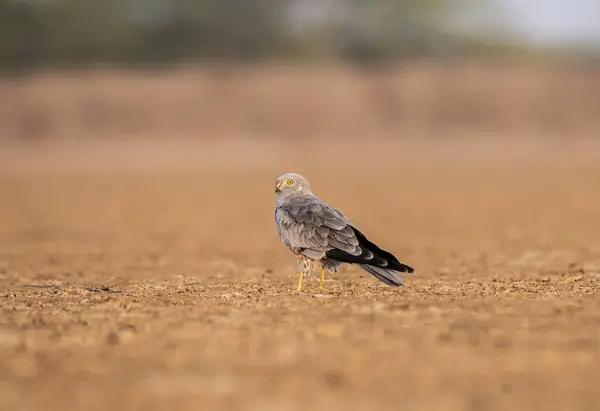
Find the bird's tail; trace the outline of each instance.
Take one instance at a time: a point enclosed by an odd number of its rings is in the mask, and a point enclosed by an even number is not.
[[[401,272],[408,273],[412,273],[413,269],[412,268],[400,263],[402,266],[403,271],[392,270],[392,269],[370,265],[362,264],[359,265],[361,268],[368,272],[381,281],[385,283],[390,286],[404,286],[404,279],[401,275]]]
[[[354,227],[351,227],[359,243],[361,255],[349,254],[348,252],[338,249],[333,249],[326,252],[326,257],[334,261],[359,265],[363,269],[368,272],[381,281],[390,286],[404,286],[404,280],[400,273],[406,273],[410,274],[414,272],[413,268],[400,262],[394,255],[380,248],[369,240],[358,230]]]

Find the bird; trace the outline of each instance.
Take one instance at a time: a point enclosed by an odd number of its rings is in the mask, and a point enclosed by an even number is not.
[[[346,216],[330,205],[324,202],[312,193],[309,181],[298,173],[286,173],[276,179],[275,191],[277,195],[275,210],[275,220],[280,239],[294,254],[298,260],[300,275],[298,282],[297,291],[301,291],[303,277],[310,275],[315,261],[321,268],[321,280],[319,288],[324,289],[325,272],[334,273],[341,264],[357,265],[387,285],[395,287],[404,285],[403,273],[415,273],[413,268],[400,262],[393,254],[379,247],[368,239],[365,234],[358,230]]]

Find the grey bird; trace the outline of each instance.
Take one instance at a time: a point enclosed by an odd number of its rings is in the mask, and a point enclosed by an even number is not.
[[[310,275],[314,261],[321,265],[321,279],[320,288],[323,288],[326,270],[332,274],[342,263],[355,264],[389,286],[401,286],[405,284],[401,273],[414,273],[413,268],[398,261],[396,257],[373,243],[348,220],[341,212],[322,201],[311,192],[311,188],[307,179],[297,173],[287,173],[277,177],[275,190],[277,197],[275,211],[275,220],[281,240],[297,257],[300,270],[300,275],[297,290],[301,292],[303,276]]]

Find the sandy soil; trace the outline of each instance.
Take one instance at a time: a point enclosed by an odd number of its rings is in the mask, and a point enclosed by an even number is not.
[[[282,141],[278,146],[201,146],[154,150],[148,145],[128,148],[134,167],[126,168],[115,148],[28,149],[3,147],[0,178],[0,408],[8,410],[286,410],[532,410],[590,410],[600,402],[600,171],[599,150],[535,149],[475,149],[374,144],[367,149],[332,144],[317,151]],[[317,194],[346,213],[369,237],[417,269],[405,288],[392,289],[351,266],[327,280],[325,292],[319,292],[317,275],[307,279],[305,292],[295,294],[296,262],[277,237],[273,217],[273,182],[279,173],[295,170],[309,177]],[[187,161],[156,161],[170,156]]]

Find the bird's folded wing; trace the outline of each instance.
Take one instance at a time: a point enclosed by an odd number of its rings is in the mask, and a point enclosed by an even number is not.
[[[280,232],[284,240],[291,248],[301,252],[308,252],[312,258],[320,253],[321,258],[328,250],[337,249],[353,255],[360,255],[359,242],[349,222],[341,213],[330,206],[315,199],[311,199],[304,201],[298,201],[281,204],[276,211],[276,217]]]
[[[333,261],[372,266],[396,271],[409,273],[414,272],[412,268],[400,262],[395,256],[379,247],[367,239],[365,235],[353,226],[346,217],[337,210],[313,197],[281,204],[277,209],[276,214],[279,229],[283,239],[292,250],[299,252],[310,258],[318,260],[324,257]]]

